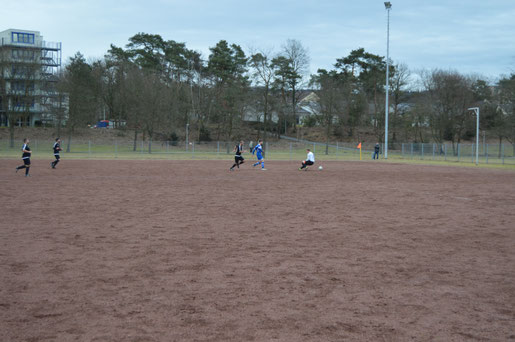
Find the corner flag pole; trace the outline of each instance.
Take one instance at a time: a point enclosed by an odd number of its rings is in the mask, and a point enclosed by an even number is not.
[[[361,142],[360,142],[357,147],[358,149],[359,147],[360,153],[360,162],[362,159],[362,149]]]

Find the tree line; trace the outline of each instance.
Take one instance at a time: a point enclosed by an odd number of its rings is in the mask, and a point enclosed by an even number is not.
[[[123,48],[112,45],[103,60],[88,63],[82,54],[78,53],[67,64],[61,77],[60,90],[69,94],[69,117],[67,122],[69,141],[74,127],[95,121],[105,109],[108,113],[108,117],[134,131],[134,149],[139,134],[150,141],[157,139],[173,140],[180,138],[187,124],[191,129],[192,138],[201,141],[214,139],[227,141],[240,138],[240,128],[244,125],[246,113],[253,113],[262,124],[254,126],[261,138],[292,132],[297,128],[296,110],[301,90],[305,88],[309,62],[307,50],[297,40],[288,40],[280,53],[258,51],[247,55],[239,45],[222,40],[211,48],[208,58],[204,60],[200,53],[187,48],[185,44],[171,40],[166,41],[159,35],[139,33],[129,39],[129,43]],[[273,112],[278,118],[278,123],[272,120]]]
[[[139,33],[130,38],[125,47],[111,46],[103,59],[89,62],[78,52],[69,60],[59,76],[56,92],[68,95],[67,135],[70,142],[75,128],[93,123],[105,115],[123,128],[134,131],[134,149],[138,138],[153,140],[175,140],[184,138],[186,124],[190,127],[190,139],[202,141],[213,139],[230,141],[241,138],[240,128],[247,124],[245,118],[250,113],[260,118],[253,126],[259,138],[278,137],[282,134],[295,135],[302,129],[315,126],[323,128],[325,140],[361,140],[363,134],[372,132],[378,141],[384,141],[386,57],[376,55],[359,48],[336,60],[332,70],[319,69],[314,75],[309,75],[309,51],[298,40],[287,40],[278,51],[256,50],[247,53],[238,45],[222,40],[212,47],[206,59],[198,52],[187,48],[186,44],[163,38],[156,34]],[[425,70],[413,75],[407,65],[390,63],[390,94],[389,143],[393,145],[403,142],[450,142],[454,145],[475,136],[475,119],[468,108],[480,106],[481,129],[502,142],[506,140],[515,145],[515,74],[502,78],[493,85],[476,75],[465,75],[453,70]],[[307,102],[312,114],[299,121],[299,100],[308,92],[316,93],[316,101]],[[65,121],[61,109],[56,115],[59,121]]]

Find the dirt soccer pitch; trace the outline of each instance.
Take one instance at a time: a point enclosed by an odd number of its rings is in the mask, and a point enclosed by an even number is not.
[[[239,171],[229,172],[230,161],[130,161],[63,160],[54,171],[47,160],[34,160],[30,179],[13,172],[20,160],[3,160],[0,164],[1,231],[0,249],[0,341],[121,341],[126,342],[175,341],[515,341],[515,172],[505,170],[363,162],[325,162],[323,170],[297,171],[298,162],[268,162],[264,172],[245,163]]]

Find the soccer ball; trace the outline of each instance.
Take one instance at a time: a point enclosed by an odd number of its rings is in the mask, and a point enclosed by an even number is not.
[[[321,166],[318,167],[319,170],[323,170],[323,167]]]

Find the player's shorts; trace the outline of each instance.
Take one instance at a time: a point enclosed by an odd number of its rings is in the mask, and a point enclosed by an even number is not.
[[[60,155],[59,154],[55,154],[54,156],[56,160],[59,160],[60,159]]]
[[[305,161],[305,165],[313,165],[314,163],[314,162],[307,160]]]
[[[29,166],[31,165],[30,158],[25,158],[23,159],[24,165]]]
[[[241,156],[235,156],[234,161],[235,159],[235,163],[242,162],[244,161],[244,158]]]
[[[260,154],[255,155],[257,156],[257,160],[260,161],[263,159],[263,156]]]

